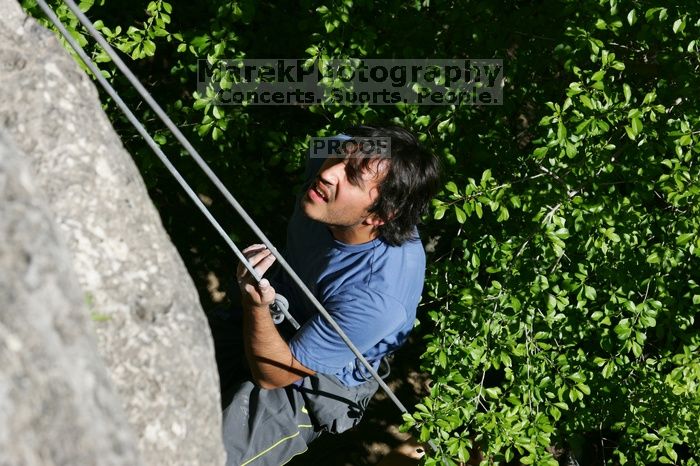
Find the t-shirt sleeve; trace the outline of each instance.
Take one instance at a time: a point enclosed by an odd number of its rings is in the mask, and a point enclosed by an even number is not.
[[[358,349],[363,353],[370,349],[386,337],[397,331],[405,322],[406,312],[402,304],[394,298],[382,295],[375,290],[356,288],[337,293],[322,304]],[[290,348],[295,358],[305,366],[319,373],[334,374],[355,361],[355,356],[338,334],[320,313],[315,313],[289,341]]]

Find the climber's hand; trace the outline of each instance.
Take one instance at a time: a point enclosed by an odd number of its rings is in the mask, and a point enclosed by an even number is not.
[[[256,283],[254,278],[248,271],[240,261],[237,268],[237,280],[241,291],[242,303],[244,305],[259,307],[266,307],[274,302],[275,295],[275,291],[267,279],[263,278],[260,283]],[[263,276],[275,261],[275,257],[271,253],[264,245],[256,244],[247,248],[242,251],[259,276]]]

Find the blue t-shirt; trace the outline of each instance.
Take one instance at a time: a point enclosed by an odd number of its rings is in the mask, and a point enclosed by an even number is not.
[[[422,292],[425,269],[425,253],[417,232],[415,238],[399,246],[391,246],[380,237],[364,244],[346,244],[334,239],[326,226],[305,216],[297,204],[288,228],[285,259],[362,353],[377,369],[381,358],[404,343],[414,324],[417,306]],[[287,297],[290,303],[290,311],[302,326],[288,342],[295,358],[305,366],[319,373],[334,374],[348,387],[364,383],[370,376],[345,343],[285,273],[281,272],[273,283],[277,291]]]

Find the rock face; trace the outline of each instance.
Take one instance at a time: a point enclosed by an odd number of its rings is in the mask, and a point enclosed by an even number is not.
[[[26,160],[0,131],[0,281],[0,465],[46,466],[53,465],[117,465],[130,466],[140,464],[135,440],[103,362],[97,353],[97,345],[66,247],[58,239],[57,231],[42,195],[37,190]]]
[[[123,404],[123,408],[136,437],[141,458],[146,465],[214,465],[224,463],[217,373],[210,331],[193,283],[165,231],[136,168],[101,108],[94,85],[49,32],[25,15],[15,0],[0,0],[0,121],[0,129],[8,133],[27,157],[37,185],[47,201],[50,213],[66,243],[79,284],[85,294],[99,350]],[[69,329],[72,321],[60,322],[54,324]],[[78,461],[71,464],[104,464]]]

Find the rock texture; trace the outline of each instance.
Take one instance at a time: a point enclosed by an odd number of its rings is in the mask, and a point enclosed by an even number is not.
[[[224,463],[224,454],[221,442],[218,380],[210,332],[193,284],[180,258],[165,232],[136,168],[102,110],[93,84],[60,45],[53,35],[24,14],[15,0],[0,0],[0,117],[0,130],[5,129],[28,157],[38,185],[48,202],[53,218],[66,241],[79,282],[86,296],[97,336],[99,350],[119,394],[129,422],[136,435],[141,456],[146,465],[214,465]]]
[[[48,208],[36,188],[26,160],[0,131],[0,283],[0,465],[25,466],[121,465],[130,466],[139,464],[135,439],[131,433],[117,395],[97,351],[97,346],[67,250],[60,242]]]

